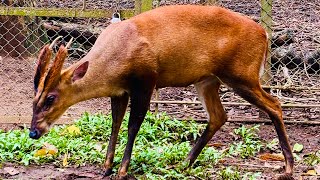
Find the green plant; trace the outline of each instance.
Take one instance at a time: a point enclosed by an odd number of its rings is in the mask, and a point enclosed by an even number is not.
[[[227,167],[218,171],[218,178],[224,180],[255,180],[260,178],[261,174],[260,172],[256,173],[251,172],[241,173],[238,169],[231,166]]]
[[[107,116],[102,114],[92,115],[85,113],[80,119],[76,121],[72,128],[77,129],[80,133],[69,133],[70,126],[56,126],[51,129],[48,134],[37,140],[33,140],[29,138],[27,129],[21,130],[16,130],[5,132],[0,130],[0,162],[11,162],[20,163],[26,165],[33,163],[39,164],[51,162],[59,166],[63,166],[63,159],[68,165],[76,164],[81,165],[87,163],[103,163],[107,147],[107,141],[111,132],[112,119],[110,115]],[[131,163],[132,172],[138,177],[146,177],[150,179],[159,177],[164,178],[173,178],[200,177],[204,178],[208,175],[202,170],[213,166],[212,163],[217,162],[220,157],[218,151],[211,148],[205,148],[198,160],[196,166],[185,171],[185,164],[183,162],[191,148],[191,141],[195,140],[204,127],[204,125],[198,124],[192,121],[180,121],[170,118],[164,114],[159,115],[158,119],[153,113],[148,113],[137,137]],[[119,166],[127,140],[127,131],[128,115],[126,115],[119,134],[119,143],[117,147],[115,161],[115,170]],[[36,152],[43,147],[45,143],[51,144],[58,149],[57,153],[53,155],[35,156]]]
[[[155,115],[148,112],[137,137],[133,151],[129,173],[133,173],[139,179],[208,179],[211,175],[211,170],[227,153],[216,150],[212,147],[205,147],[191,168],[187,168],[188,164],[184,161],[191,149],[193,143],[199,135],[205,128],[205,124],[199,124],[193,121],[181,121],[169,118],[166,114]],[[92,115],[86,113],[72,125],[66,126],[54,126],[49,133],[38,140],[33,140],[28,137],[28,129],[16,130],[5,132],[0,130],[0,164],[3,162],[12,162],[27,165],[31,163],[40,164],[51,162],[58,166],[75,165],[83,165],[89,163],[103,164],[104,160],[112,124],[111,116],[102,114]],[[114,162],[115,165],[114,170],[118,169],[121,161],[127,140],[127,133],[128,115],[126,115],[120,129]],[[253,149],[250,145],[257,140],[252,128],[246,129],[243,126],[240,135],[243,139],[242,143]],[[35,156],[36,152],[43,147],[46,142],[58,149],[58,153],[51,155]],[[70,129],[76,133],[71,133]],[[228,173],[227,170],[224,174]]]
[[[296,143],[295,143],[292,149],[293,152],[295,152],[299,153],[303,150],[304,146],[302,144]]]
[[[320,150],[304,155],[304,159],[303,160],[306,165],[310,166],[314,166],[320,164]]]
[[[257,134],[257,131],[259,131],[259,125],[248,128],[244,127],[246,126],[241,126],[241,127],[235,130],[234,129],[235,134],[240,136],[241,140],[241,141],[234,143],[230,146],[229,150],[229,154],[235,156],[240,155],[240,157],[245,158],[252,156],[253,156],[258,152],[260,151],[263,146]]]
[[[266,144],[266,148],[267,148],[272,151],[275,151],[280,150],[279,142],[278,138],[274,138],[274,139]]]
[[[237,169],[235,170],[230,166],[228,167],[227,167],[223,169],[218,172],[219,178],[223,180],[240,180],[240,173]]]
[[[255,173],[251,172],[249,172],[245,173],[243,176],[242,174],[242,179],[245,180],[255,180],[260,179],[261,175],[261,172],[253,172]]]

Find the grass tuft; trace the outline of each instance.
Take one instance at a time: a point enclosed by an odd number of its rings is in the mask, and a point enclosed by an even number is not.
[[[184,161],[188,154],[194,142],[205,128],[205,124],[199,124],[193,121],[181,121],[169,118],[166,114],[156,114],[148,113],[142,125],[136,140],[132,156],[129,173],[133,174],[139,179],[209,179],[212,175],[212,170],[217,163],[226,155],[231,156],[239,155],[242,157],[248,157],[253,155],[261,149],[261,144],[255,133],[258,129],[258,127],[247,128],[243,126],[234,132],[241,137],[241,142],[232,144],[233,150],[228,152],[215,150],[213,147],[205,147],[194,164],[192,168],[186,168],[188,164]],[[33,164],[53,163],[62,167],[70,165],[103,164],[106,152],[112,124],[111,116],[102,114],[92,115],[86,113],[72,125],[66,126],[54,126],[48,133],[38,140],[31,140],[28,135],[29,131],[25,128],[24,130],[0,131],[0,163],[7,162],[12,162],[26,165]],[[127,133],[128,115],[126,115],[121,127],[118,139],[118,143],[116,149],[114,170],[116,171],[119,167],[127,140]],[[237,177],[243,177],[237,170],[225,169],[220,172],[220,178],[229,176],[229,171],[234,172],[232,176]],[[38,151],[43,148],[44,144],[49,144],[54,146],[58,151],[52,154]],[[35,154],[39,154],[44,153],[43,157]]]

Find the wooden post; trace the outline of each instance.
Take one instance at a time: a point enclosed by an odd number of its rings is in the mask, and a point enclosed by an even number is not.
[[[206,3],[204,4],[209,5],[218,5],[219,1],[220,0],[206,0]]]
[[[270,84],[271,74],[271,48],[272,30],[272,0],[260,0],[261,6],[261,15],[260,20],[261,24],[266,30],[269,37],[268,42],[268,46],[267,61],[265,65],[265,70],[263,75],[261,79],[263,85],[268,85]]]
[[[153,0],[135,0],[135,15],[137,15],[141,13],[152,9],[153,5]],[[159,99],[159,92],[157,88],[155,94],[156,101],[160,100]],[[158,115],[158,109],[159,111],[158,107],[159,105],[157,102],[155,105],[155,114]]]
[[[261,6],[261,14],[260,21],[262,26],[263,26],[267,33],[269,38],[268,41],[268,47],[267,56],[266,60],[264,73],[262,77],[261,78],[261,83],[264,85],[270,85],[271,75],[271,50],[272,30],[272,0],[260,0]],[[268,118],[268,116],[264,111],[260,110],[259,111],[259,118]],[[271,89],[266,89],[264,90],[268,91]]]
[[[152,9],[153,1],[154,0],[136,0],[135,3],[135,15],[137,15],[141,13]]]

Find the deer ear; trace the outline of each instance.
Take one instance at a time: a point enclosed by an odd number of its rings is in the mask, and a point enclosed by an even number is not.
[[[89,64],[88,60],[87,62],[86,60],[85,62],[78,66],[74,71],[72,77],[72,82],[74,82],[82,78],[86,74]]]

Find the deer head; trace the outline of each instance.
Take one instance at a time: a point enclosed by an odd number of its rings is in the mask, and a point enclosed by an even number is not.
[[[62,44],[58,51],[50,68],[49,67],[50,61],[52,54],[52,48],[57,41],[61,37],[57,37],[50,45],[45,45],[40,52],[38,57],[38,61],[34,78],[34,88],[35,96],[33,100],[33,115],[32,119],[30,132],[29,136],[34,139],[40,138],[43,134],[47,132],[51,124],[53,124],[66,110],[70,105],[72,97],[71,95],[74,94],[73,87],[76,81],[80,80],[86,74],[88,67],[88,61],[74,67],[71,67],[66,70],[62,71],[64,61],[68,55],[67,49],[71,45],[72,39],[68,42],[65,48]]]

